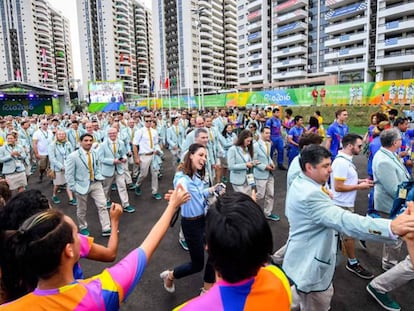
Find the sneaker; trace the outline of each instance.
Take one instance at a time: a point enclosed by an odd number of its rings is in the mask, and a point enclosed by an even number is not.
[[[123,211],[129,213],[133,213],[135,212],[135,208],[133,208],[133,207],[129,205],[125,207],[124,206]]]
[[[364,240],[359,240],[359,243],[362,248],[367,249],[366,241]]]
[[[71,199],[73,200],[69,200],[69,205],[76,206],[77,206],[77,202],[76,198]]]
[[[118,190],[117,189],[117,188],[116,184],[112,184],[111,186],[111,190],[114,191]]]
[[[60,199],[56,196],[52,196],[52,201],[54,204],[58,204],[61,203]]]
[[[89,236],[90,234],[90,233],[87,228],[83,229],[82,229],[78,232],[81,234],[85,236]]]
[[[392,311],[397,311],[401,310],[401,309],[400,305],[389,297],[388,293],[380,293],[369,284],[368,284],[366,288],[368,292],[384,309]]]
[[[179,239],[179,243],[184,250],[189,251],[189,249],[185,239]]]
[[[366,215],[372,218],[381,218],[381,216],[376,212],[372,212],[370,213],[369,213]]]
[[[136,188],[136,184],[132,183],[127,185],[128,190],[135,190]]]
[[[111,234],[111,229],[106,230],[102,231],[101,235],[103,236],[101,237],[109,237]]]
[[[138,196],[139,196],[143,193],[142,192],[139,186],[136,186],[135,190],[135,194]]]
[[[279,221],[280,219],[280,217],[278,215],[274,214],[269,214],[271,215],[267,215],[266,218],[266,219],[274,221]]]
[[[161,200],[162,198],[162,196],[158,193],[156,193],[152,195],[153,198],[157,200]]]
[[[175,284],[174,284],[172,279],[169,278],[169,275],[170,271],[168,270],[164,270],[160,275],[160,277],[163,281],[163,285],[165,290],[170,293],[174,293],[175,291]],[[169,287],[167,286],[166,281],[171,281],[172,285]]]
[[[348,262],[347,261],[346,268],[347,270],[355,274],[364,279],[371,279],[375,276],[373,274],[364,268],[362,266],[359,262],[355,264],[352,265]]]

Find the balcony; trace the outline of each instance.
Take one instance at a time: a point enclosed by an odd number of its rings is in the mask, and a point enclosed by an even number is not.
[[[376,66],[383,66],[387,67],[388,66],[403,65],[404,67],[409,66],[413,66],[414,64],[414,53],[402,53],[396,52],[392,54],[394,55],[390,55],[379,57],[377,57],[375,63]]]
[[[401,21],[395,21],[384,24],[378,26],[378,34],[383,34],[400,33],[404,31],[410,30],[414,30],[414,19],[409,19],[411,20]]]
[[[277,34],[278,36],[282,35],[286,35],[300,31],[304,31],[307,30],[307,24],[303,22],[293,22],[293,23],[282,26],[277,28]]]
[[[407,3],[390,7],[378,12],[378,18],[389,17],[397,18],[414,14],[414,7],[413,3]]]
[[[368,40],[369,33],[360,33],[359,34],[347,35],[342,35],[339,37],[334,39],[326,40],[325,43],[325,47],[336,47],[346,45],[348,45],[352,43],[359,42],[364,40]]]
[[[344,6],[351,3],[355,2],[355,0],[326,0],[326,6],[329,8],[333,9],[339,7]]]
[[[276,73],[273,75],[273,79],[283,79],[296,78],[296,77],[300,78],[304,78],[308,75],[307,74],[305,70],[291,70],[293,71],[280,72]]]
[[[363,12],[367,9],[367,4],[366,2],[362,2],[360,3],[356,3],[327,12],[325,16],[325,19],[330,22],[345,19],[345,18],[361,14],[362,11],[364,15],[365,13]]]
[[[252,12],[261,8],[262,4],[262,0],[255,0],[248,3],[246,8],[248,12]]]
[[[360,70],[367,67],[367,62],[365,61],[355,62],[357,61],[350,61],[346,63],[340,63],[339,66],[337,64],[332,66],[325,66],[324,68],[324,72],[329,73],[338,73],[338,70],[341,74],[346,72]]]
[[[348,31],[360,28],[361,25],[366,25],[368,21],[368,17],[360,17],[362,18],[358,18],[351,20],[353,21],[342,22],[326,26],[325,31],[326,34],[334,34],[341,33],[345,31]]]
[[[263,69],[263,65],[261,63],[257,63],[255,64],[254,64],[250,66],[249,67],[248,69],[251,73],[255,71],[261,71]]]
[[[260,30],[262,26],[262,22],[260,21],[256,21],[258,22],[250,23],[247,27],[248,32],[252,33],[253,32]]]
[[[262,50],[263,46],[262,43],[258,43],[254,44],[248,46],[248,50],[251,54],[252,53],[255,51]]]
[[[278,57],[282,56],[299,55],[306,54],[307,52],[307,48],[302,46],[296,46],[298,47],[287,48],[281,49],[283,50],[278,50],[273,53],[273,56]]]
[[[284,12],[288,12],[293,10],[296,9],[305,7],[308,5],[308,1],[306,0],[291,0],[277,6],[274,8],[274,12],[275,12],[279,15]]]
[[[306,66],[307,64],[307,59],[303,58],[295,58],[295,59],[279,61],[273,64],[278,68],[294,67],[301,66]]]
[[[250,76],[248,77],[248,81],[251,83],[262,83],[264,79],[264,78],[263,74],[257,74],[259,75]]]
[[[255,42],[260,42],[262,38],[262,34],[259,30],[259,32],[257,32],[249,34],[247,39],[249,43],[249,44],[253,44]]]
[[[258,11],[253,12],[249,14],[248,13],[247,20],[250,22],[248,23],[252,23],[260,19],[262,15],[262,14],[261,10],[256,10]]]
[[[253,62],[258,60],[262,58],[262,53],[258,52],[259,53],[250,54],[248,58],[248,60],[249,62]]]
[[[324,56],[325,60],[332,60],[344,58],[348,58],[352,56],[352,57],[356,56],[365,55],[369,52],[368,51],[366,47],[357,47],[359,48],[347,49],[343,49],[339,50],[339,52],[326,53]]]
[[[306,19],[308,17],[308,13],[304,10],[303,9],[299,9],[293,12],[290,12],[286,14],[280,15],[277,17],[275,19],[276,24],[280,25],[295,21],[300,20]]]
[[[273,46],[275,46],[277,47],[289,45],[297,43],[306,42],[307,40],[307,36],[303,34],[298,34],[294,35],[282,38],[277,38],[273,40]]]
[[[377,50],[381,50],[396,49],[396,48],[401,49],[410,47],[410,48],[414,47],[414,37],[408,37],[404,38],[394,37],[396,38],[391,38],[377,42]]]

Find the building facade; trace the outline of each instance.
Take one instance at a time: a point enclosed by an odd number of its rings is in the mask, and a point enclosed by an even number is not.
[[[146,94],[148,90],[148,85],[151,78],[152,59],[150,34],[151,26],[151,16],[142,1],[130,0],[119,0],[115,3],[110,0],[77,0],[78,19],[84,91],[86,95],[88,81],[105,81],[122,80],[124,84],[124,94],[127,99],[136,94]]]
[[[210,94],[237,87],[237,5],[236,0],[186,1],[182,0],[154,0],[153,5],[154,53],[155,65],[156,89],[162,93],[167,92],[167,85],[169,94],[195,95],[200,94]],[[168,78],[169,84],[164,85]]]
[[[307,0],[238,0],[238,29],[239,89],[255,89],[301,85],[308,85],[362,82],[412,78],[414,74],[414,17],[413,13],[414,7],[410,0],[323,0],[319,1]]]
[[[73,75],[71,40],[69,29],[69,21],[61,13],[54,10],[46,0],[0,0],[0,81],[19,81],[68,92]]]

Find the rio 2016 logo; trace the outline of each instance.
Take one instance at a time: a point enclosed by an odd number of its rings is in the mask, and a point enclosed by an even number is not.
[[[283,93],[270,94],[268,93],[264,95],[264,99],[265,101],[274,103],[289,102],[291,101],[291,99],[290,95],[286,93],[282,94]]]

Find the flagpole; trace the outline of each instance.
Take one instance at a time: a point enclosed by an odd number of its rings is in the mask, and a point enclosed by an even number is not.
[[[177,92],[178,96],[177,95],[178,101],[178,109],[179,111],[181,107],[180,104],[180,95],[181,97],[180,90],[181,86],[180,85],[180,80],[178,75],[176,81],[177,88]]]

